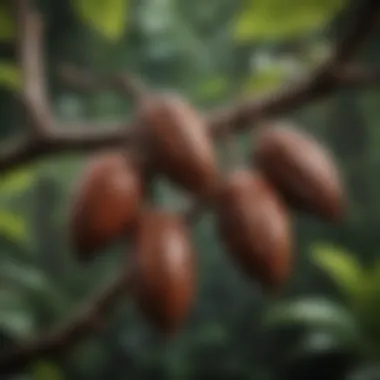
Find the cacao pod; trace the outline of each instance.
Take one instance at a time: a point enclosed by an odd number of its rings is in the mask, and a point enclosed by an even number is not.
[[[73,201],[70,225],[70,229],[73,245],[79,259],[84,260],[91,259],[96,252],[118,239],[126,236],[136,223],[143,201],[143,180],[138,168],[132,158],[121,152],[103,153],[93,158],[88,165]]]
[[[329,152],[312,137],[291,127],[283,126],[265,128],[259,133],[257,147],[254,153],[254,159],[257,166],[272,183],[293,208],[312,214],[328,221],[337,222],[344,218],[346,211],[344,188],[340,174]]]
[[[192,107],[179,96],[165,93],[151,98],[143,103],[138,118],[138,126],[143,130],[142,134],[148,144],[151,160],[157,169],[163,173],[170,179],[186,190],[201,198],[211,198],[216,188],[219,178],[218,162],[212,140],[208,134],[205,121]]]
[[[190,233],[184,220],[178,215],[164,211],[150,209],[142,214],[135,240],[135,249],[133,260],[134,283],[137,303],[140,309],[150,324],[165,335],[170,336],[175,333],[188,315],[192,304],[195,291],[195,265],[196,259],[192,245]]]
[[[290,277],[292,265],[292,250],[293,240],[290,216],[284,204],[276,192],[259,172],[253,172],[242,168],[232,173],[226,178],[225,183],[221,188],[216,204],[217,226],[221,239],[235,263],[247,276],[258,281],[263,288],[271,292],[279,290]]]

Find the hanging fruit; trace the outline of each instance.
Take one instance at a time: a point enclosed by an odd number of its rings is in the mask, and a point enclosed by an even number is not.
[[[135,240],[135,250],[133,258],[134,282],[136,293],[136,299],[140,309],[150,323],[158,330],[164,334],[169,336],[176,333],[188,315],[190,311],[195,293],[195,283],[196,259],[192,245],[190,233],[184,220],[178,215],[159,210],[147,210],[141,217],[137,234]]]
[[[329,152],[312,137],[291,127],[285,126],[274,126],[263,129],[258,135],[257,147],[254,153],[254,161],[256,165],[282,194],[292,207],[320,217],[328,221],[340,221],[345,217],[346,207],[344,188],[340,174]]]
[[[216,205],[217,223],[220,237],[232,259],[245,274],[259,282],[263,288],[269,291],[276,291],[282,288],[290,276],[292,267],[292,236],[291,221],[285,206],[275,191],[260,173],[243,169],[234,171],[226,178],[225,183],[222,187]]]
[[[156,168],[164,173],[173,181],[196,196],[206,199],[213,196],[219,179],[219,173],[217,159],[212,140],[208,134],[205,122],[192,106],[180,97],[173,94],[162,94],[156,96],[152,96],[142,103],[138,119],[138,124],[146,141],[151,159]]]
[[[122,237],[127,236],[135,224],[143,202],[143,181],[139,169],[133,159],[125,153],[118,152],[100,154],[93,158],[87,167],[73,201],[70,223],[69,227],[74,247],[79,259],[84,260],[91,259],[95,253]]]

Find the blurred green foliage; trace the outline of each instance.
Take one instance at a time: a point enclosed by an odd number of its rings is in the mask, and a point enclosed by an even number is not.
[[[333,277],[333,278],[339,285],[341,289],[347,293],[349,297],[355,300],[361,297],[362,293],[366,291],[368,279],[366,280],[365,274],[361,269],[360,264],[355,255],[353,255],[333,246],[318,246],[314,247],[313,257],[313,261],[320,266]]]
[[[72,2],[75,9],[84,21],[111,41],[116,41],[122,37],[127,25],[127,18],[130,4],[130,0],[74,0]]]
[[[43,362],[39,362],[34,365],[33,366],[32,372],[33,374],[33,378],[37,380],[64,380],[65,377],[63,376],[61,371],[60,368],[55,365],[51,363]]]
[[[7,87],[11,90],[14,91],[14,90],[18,90],[20,87],[21,82],[20,73],[18,69],[12,62],[7,62],[3,61],[1,62],[0,63],[0,81],[1,85]]]
[[[13,40],[14,39],[16,35],[16,31],[14,19],[10,16],[10,10],[9,3],[3,2],[0,5],[0,41],[4,42],[5,41]]]
[[[347,303],[351,311],[356,317],[359,323],[363,328],[367,336],[367,340],[370,341],[377,353],[380,353],[380,309],[378,305],[380,298],[380,260],[376,261],[367,268],[363,267],[353,254],[340,250],[328,248],[323,248],[314,253],[314,259],[331,277],[345,294]]]
[[[344,91],[331,98],[286,116],[322,140],[334,153],[346,181],[350,203],[350,218],[342,226],[331,226],[304,216],[295,216],[297,243],[294,274],[282,297],[273,299],[261,293],[257,284],[246,281],[227,257],[215,231],[213,215],[206,215],[194,226],[193,235],[199,251],[198,298],[188,323],[178,338],[169,344],[162,342],[139,315],[131,301],[125,299],[110,320],[106,331],[75,347],[59,362],[37,361],[24,372],[25,379],[166,379],[259,379],[266,380],[307,379],[378,380],[380,358],[380,263],[376,258],[380,249],[378,226],[380,218],[380,155],[378,89]],[[55,71],[61,62],[74,62],[96,72],[130,71],[139,73],[153,88],[172,88],[181,92],[203,110],[246,96],[259,96],[286,82],[300,79],[328,54],[332,37],[339,33],[340,12],[350,0],[76,0],[40,0],[39,5],[46,21],[46,56],[50,94],[57,117],[75,122],[85,119],[93,122],[92,130],[115,120],[129,120],[134,114],[126,97],[108,92],[84,94],[65,87]],[[69,238],[67,223],[71,196],[81,178],[85,157],[68,155],[51,158],[0,177],[0,351],[12,345],[15,340],[37,336],[47,329],[66,320],[80,305],[113,278],[125,254],[125,247],[111,247],[93,264],[81,266],[75,260]],[[21,84],[13,50],[6,45],[14,40],[15,31],[6,1],[0,7],[0,139],[26,132],[14,93]],[[188,198],[171,184],[161,181],[155,190],[159,205],[175,209],[182,208]],[[363,61],[375,65],[378,59],[379,38],[376,34]],[[237,139],[243,156],[247,157],[252,144],[251,138],[244,134]],[[219,149],[221,163],[226,161],[223,150]]]
[[[279,0],[246,0],[243,7],[236,20],[235,38],[241,42],[250,42],[253,40],[282,40],[294,38],[317,31],[326,26],[342,8],[348,2],[344,0],[310,0],[306,1],[294,0],[283,1]]]

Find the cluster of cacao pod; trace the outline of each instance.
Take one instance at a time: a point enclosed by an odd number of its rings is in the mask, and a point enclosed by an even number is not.
[[[293,264],[293,237],[290,210],[301,210],[330,221],[340,221],[345,213],[345,200],[341,178],[329,153],[311,137],[291,127],[271,125],[259,131],[257,146],[251,151],[254,164],[225,173],[220,170],[212,139],[208,132],[206,123],[193,106],[180,97],[172,94],[159,94],[146,98],[138,112],[137,123],[150,166],[148,171],[159,172],[203,202],[208,202],[215,212],[220,237],[232,259],[242,271],[268,291],[280,290],[290,277]],[[163,209],[146,196],[147,168],[126,151],[113,151],[98,155],[90,163],[73,201],[70,229],[75,251],[80,259],[89,260],[105,247],[120,239],[129,239],[133,247],[131,262],[134,296],[140,309],[150,323],[163,333],[170,335],[178,330],[189,314],[196,291],[196,256],[189,227],[183,216]]]

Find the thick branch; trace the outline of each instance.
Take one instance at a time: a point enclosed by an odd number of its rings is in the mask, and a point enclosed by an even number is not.
[[[109,130],[93,132],[87,132],[92,129],[91,126],[79,125],[81,126],[66,126],[62,128],[62,132],[56,132],[48,139],[31,139],[27,137],[16,140],[3,147],[0,151],[0,172],[5,172],[13,169],[21,165],[41,158],[62,153],[70,153],[103,150],[124,144],[128,141],[128,134],[125,125],[119,125]],[[78,128],[76,132],[68,132],[64,130],[74,130]]]
[[[209,117],[209,127],[217,139],[223,130],[224,123],[231,123],[236,131],[241,127],[247,127],[249,122],[253,122],[261,117],[279,114],[306,104],[319,96],[327,96],[335,90],[365,86],[378,85],[380,81],[380,72],[358,67],[347,67],[346,69],[338,70],[334,73],[334,86],[323,92],[316,92],[312,86],[310,80],[297,84],[288,84],[281,89],[266,97],[227,108],[223,108],[212,113]],[[71,152],[82,152],[106,149],[119,146],[131,140],[131,133],[126,131],[134,128],[123,125],[100,132],[90,132],[93,128],[82,126],[77,127],[83,133],[64,132],[77,129],[74,126],[64,126],[60,128],[61,133],[57,132],[47,140],[41,141],[22,139],[3,147],[0,151],[0,173],[7,171],[40,158],[45,158],[52,155]],[[99,88],[97,84],[91,84],[87,88]]]
[[[378,13],[379,3],[375,0],[360,1],[360,9],[353,13],[354,18],[350,27],[344,37],[337,44],[334,55],[308,78],[298,83],[287,84],[270,95],[256,100],[251,100],[217,110],[210,115],[208,119],[211,132],[218,139],[227,123],[237,131],[250,126],[256,121],[261,118],[278,114],[304,105],[315,99],[326,96],[339,89],[351,86],[367,85],[372,76],[376,79],[375,73],[363,75],[364,70],[345,70],[332,64],[341,61],[343,57],[348,60],[357,51],[367,35],[376,23]],[[64,134],[52,137],[52,141],[41,143],[24,142],[16,145],[0,154],[0,172],[33,160],[53,154],[68,151],[83,151],[121,145],[123,141],[119,138],[123,132],[105,132],[103,136],[93,135],[89,131],[86,135],[76,136]],[[119,76],[97,79],[92,75],[67,66],[64,74],[71,84],[90,90],[105,88],[111,88],[126,91],[144,91],[140,85],[136,85],[132,78]],[[351,46],[353,51],[347,50],[347,46]],[[352,44],[347,43],[351,40]]]
[[[299,82],[286,84],[274,92],[264,97],[253,100],[249,100],[223,109],[217,110],[209,116],[208,123],[210,129],[213,136],[217,138],[223,134],[223,124],[229,124],[234,126],[231,128],[238,132],[248,128],[254,127],[253,123],[260,119],[284,113],[290,110],[294,110],[308,104],[313,101],[330,95],[337,91],[355,88],[372,86],[380,84],[380,72],[377,70],[366,69],[361,67],[349,66],[330,70],[322,76],[320,72]]]
[[[338,75],[337,67],[349,60],[356,52],[375,23],[379,13],[380,3],[376,0],[360,0],[360,10],[352,13],[354,17],[345,36],[337,45],[334,56],[309,78],[301,82],[285,86],[279,91],[269,97],[220,110],[209,117],[209,126],[212,133],[217,137],[227,122],[236,130],[241,129],[262,117],[286,111],[302,105],[321,96],[326,96],[343,84],[357,85]],[[37,357],[60,352],[75,343],[87,334],[94,330],[94,319],[101,318],[118,297],[130,283],[123,272],[118,279],[86,310],[64,327],[29,343],[21,344],[16,348],[3,354],[0,358],[0,372],[10,372],[20,370]],[[50,137],[48,141],[33,143],[27,141],[19,144],[0,156],[0,169],[5,170],[8,164],[15,166],[48,154],[61,152],[72,149],[77,150],[95,149],[105,146],[123,144],[125,140],[121,138],[122,132],[108,132],[101,138],[90,135],[83,136],[61,135]],[[197,205],[186,214],[190,219],[199,215],[199,209]]]
[[[353,65],[337,70],[334,75],[337,81],[342,84],[342,86],[350,88],[355,88],[364,86],[369,87],[374,86],[378,86],[380,83],[380,70],[376,69],[369,69],[358,66]]]

